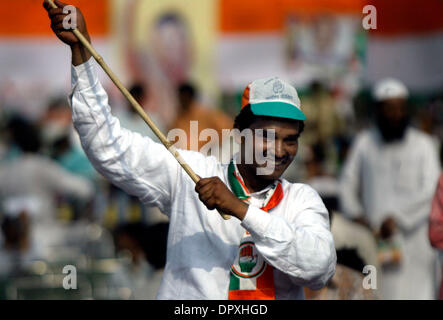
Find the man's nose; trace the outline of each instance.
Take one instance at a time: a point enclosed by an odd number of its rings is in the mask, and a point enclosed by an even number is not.
[[[276,140],[275,143],[275,154],[276,158],[280,158],[285,156],[285,151],[283,146],[283,142],[279,140]]]

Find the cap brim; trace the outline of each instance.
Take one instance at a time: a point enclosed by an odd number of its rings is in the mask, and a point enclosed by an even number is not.
[[[282,102],[263,102],[261,103],[251,104],[251,110],[254,115],[275,117],[291,119],[304,121],[306,118],[305,114],[298,108],[288,103]]]

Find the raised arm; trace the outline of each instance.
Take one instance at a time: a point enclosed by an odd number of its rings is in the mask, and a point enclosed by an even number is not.
[[[132,195],[139,197],[144,203],[157,205],[166,213],[180,170],[179,166],[172,155],[161,145],[154,142],[148,138],[121,128],[118,119],[114,117],[108,104],[108,97],[98,79],[93,60],[90,55],[73,34],[63,28],[63,20],[65,16],[62,8],[67,5],[56,0],[57,9],[51,9],[46,0],[43,5],[48,11],[53,31],[60,40],[71,47],[72,57],[72,92],[70,96],[74,125],[80,137],[82,145],[89,159],[96,169],[113,183]],[[77,8],[77,29],[90,41],[85,21],[81,12]]]
[[[114,184],[118,186],[130,194],[138,197],[146,204],[154,204],[164,211],[169,211],[167,207],[170,202],[181,169],[173,157],[164,146],[138,134],[122,128],[118,119],[112,115],[108,101],[108,97],[97,77],[93,59],[81,65],[72,67],[72,82],[73,90],[70,96],[74,126],[80,137],[82,146],[90,161],[97,170]]]

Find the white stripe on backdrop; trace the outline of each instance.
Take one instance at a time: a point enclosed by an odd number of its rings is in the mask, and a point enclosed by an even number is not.
[[[443,90],[443,32],[438,33],[414,35],[399,37],[371,37],[368,43],[367,58],[368,56],[366,80],[371,84],[380,79],[388,76],[397,78],[403,81],[413,91],[429,91],[438,89]]]
[[[13,39],[9,38],[4,38],[0,40],[0,59],[1,63],[0,74],[0,106],[17,108],[24,111],[31,117],[38,117],[41,112],[43,112],[47,100],[55,95],[67,95],[70,89],[70,53],[69,48],[56,39],[46,38]],[[109,43],[103,39],[94,39],[94,44],[104,59],[113,65],[111,58],[111,49]],[[105,85],[109,82],[106,76],[100,72],[101,79]]]

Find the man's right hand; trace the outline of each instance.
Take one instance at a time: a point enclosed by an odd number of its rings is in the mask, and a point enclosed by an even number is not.
[[[54,1],[58,8],[52,8],[47,0],[44,0],[43,5],[46,10],[51,21],[51,28],[56,36],[63,42],[71,47],[72,53],[72,61],[74,65],[78,65],[87,61],[91,56],[79,41],[72,31],[71,29],[64,29],[63,22],[67,15],[63,13],[63,8],[68,5],[57,0]],[[90,42],[90,37],[88,33],[85,20],[83,15],[80,9],[76,8],[76,21],[77,29],[84,35],[86,39]]]

